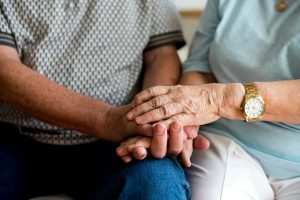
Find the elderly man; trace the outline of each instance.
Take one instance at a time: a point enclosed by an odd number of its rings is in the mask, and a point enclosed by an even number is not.
[[[175,50],[184,44],[175,8],[171,0],[136,0],[114,1],[108,0],[98,1],[68,0],[48,2],[49,1],[0,0],[0,132],[0,169],[0,199],[25,199],[35,196],[63,192],[77,199],[189,199],[190,191],[181,166],[176,159],[168,158],[157,160],[151,158],[130,164],[124,164],[115,154],[115,144],[135,135],[145,135],[153,137],[152,152],[155,157],[165,156],[161,152],[166,146],[166,141],[159,138],[166,136],[166,130],[159,126],[144,125],[140,126],[126,119],[127,112],[133,108],[132,98],[139,89],[157,85],[174,85],[180,76],[180,63]],[[183,142],[172,139],[168,151],[177,153],[176,144]],[[177,133],[178,129],[173,129],[169,133]]]

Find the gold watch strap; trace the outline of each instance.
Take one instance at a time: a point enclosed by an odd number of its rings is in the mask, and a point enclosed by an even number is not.
[[[245,97],[247,98],[248,96],[259,95],[259,94],[254,83],[243,83],[245,90]]]

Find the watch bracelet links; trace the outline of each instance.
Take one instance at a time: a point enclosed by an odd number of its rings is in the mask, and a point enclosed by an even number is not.
[[[245,89],[245,97],[246,99],[249,95],[250,94],[259,95],[259,92],[258,92],[256,87],[254,83],[243,83],[243,85]]]

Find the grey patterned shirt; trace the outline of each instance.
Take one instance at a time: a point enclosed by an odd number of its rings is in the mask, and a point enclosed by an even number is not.
[[[128,103],[136,92],[143,63],[143,52],[153,48],[172,43],[179,47],[184,44],[176,8],[172,0],[61,0],[57,1],[43,0],[0,0],[0,44],[16,48],[23,63],[40,74],[74,91],[94,98],[103,100],[114,105],[120,105]],[[75,131],[67,130],[47,124],[27,115],[8,105],[0,102],[0,121],[18,126],[21,133],[26,134],[42,142],[56,144],[76,144],[89,142],[95,139]]]

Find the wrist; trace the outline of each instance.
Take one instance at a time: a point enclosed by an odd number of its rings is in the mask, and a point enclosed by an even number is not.
[[[102,139],[104,139],[113,142],[121,142],[137,133],[136,124],[134,121],[130,121],[126,118],[126,114],[133,108],[132,104],[127,104],[129,105],[119,106],[114,106],[110,105],[107,110],[105,116],[103,123],[104,122],[103,126],[98,126],[102,134],[101,133]]]
[[[99,110],[95,110],[93,111],[97,113],[95,118],[96,120],[96,121],[93,128],[94,128],[94,133],[95,133],[97,138],[105,140],[107,140],[109,139],[110,127],[111,127],[110,120],[111,122],[110,118],[112,117],[115,106],[110,105],[105,103],[105,105],[102,104]]]
[[[225,84],[223,88],[221,96],[222,96],[221,101],[219,109],[220,117],[223,117],[229,119],[244,119],[243,113],[242,113],[241,109],[241,105],[243,101],[245,93],[245,91],[244,86],[240,83],[231,83],[229,84]]]

